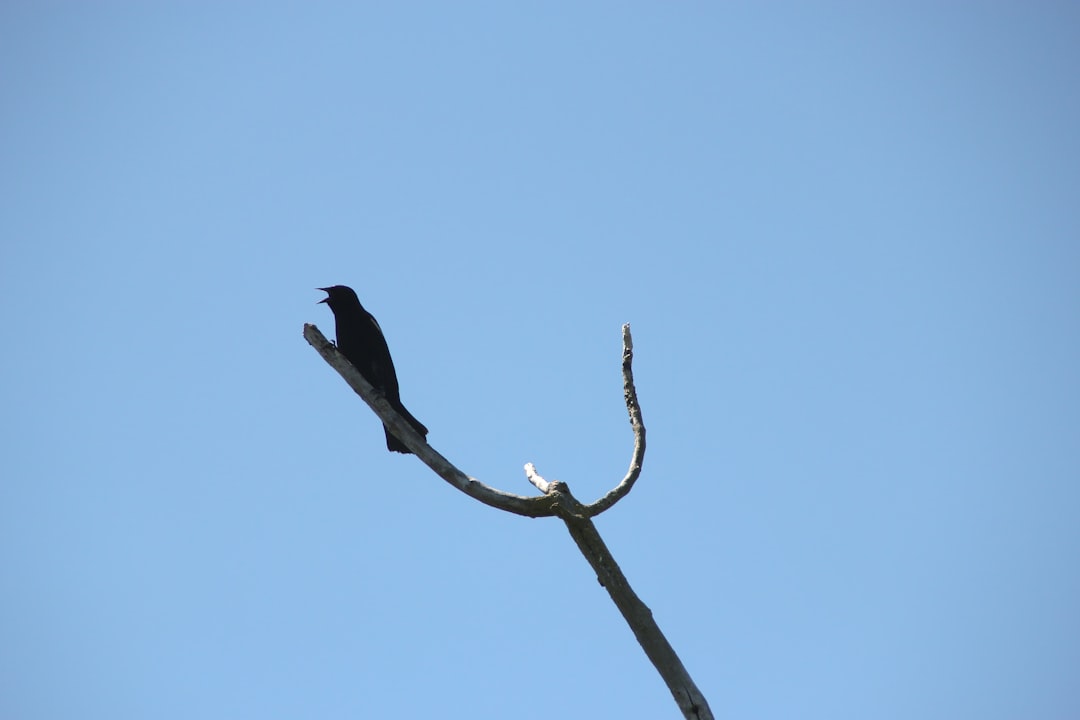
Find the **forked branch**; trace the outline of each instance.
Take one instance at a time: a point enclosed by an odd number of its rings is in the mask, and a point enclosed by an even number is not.
[[[633,347],[629,324],[622,327],[623,345],[622,368],[625,401],[634,437],[634,447],[628,472],[617,486],[591,505],[583,505],[573,496],[565,483],[542,479],[531,462],[525,466],[526,478],[544,494],[530,498],[495,489],[465,474],[427,444],[320,331],[314,325],[304,324],[304,337],[408,448],[437,474],[459,490],[492,507],[528,517],[557,516],[564,521],[572,538],[596,573],[599,582],[607,591],[668,687],[685,717],[694,720],[713,720],[708,704],[653,618],[651,610],[637,596],[603,541],[590,518],[603,512],[627,495],[641,473],[645,449],[645,431],[632,374]]]

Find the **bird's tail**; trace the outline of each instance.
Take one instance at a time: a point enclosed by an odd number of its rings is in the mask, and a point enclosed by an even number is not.
[[[396,403],[394,406],[398,413],[411,425],[413,429],[425,439],[428,433],[428,429],[418,420],[400,403]],[[384,425],[387,446],[388,450],[405,454],[411,454],[411,452],[400,439],[393,435],[389,428]]]

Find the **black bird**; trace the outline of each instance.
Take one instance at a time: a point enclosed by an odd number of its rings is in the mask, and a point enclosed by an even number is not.
[[[400,415],[425,439],[429,430],[401,404],[398,381],[388,346],[379,325],[374,317],[363,308],[355,292],[350,287],[339,285],[318,289],[328,293],[328,297],[318,302],[327,304],[335,315],[336,346],[369,383],[384,396]],[[391,451],[409,454],[410,450],[384,425],[387,447]]]

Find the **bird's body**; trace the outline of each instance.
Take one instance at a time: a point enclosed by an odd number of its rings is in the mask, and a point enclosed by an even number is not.
[[[319,302],[327,303],[334,314],[337,347],[371,385],[382,394],[401,416],[425,439],[428,431],[401,403],[398,381],[387,343],[375,318],[363,308],[355,292],[349,287],[340,285],[319,289],[328,293],[328,297]],[[412,452],[384,425],[387,447],[391,451],[406,453]]]

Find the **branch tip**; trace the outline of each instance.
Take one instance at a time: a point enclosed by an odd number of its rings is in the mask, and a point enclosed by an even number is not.
[[[601,513],[608,509],[628,493],[640,475],[645,451],[645,429],[635,387],[632,370],[633,354],[633,343],[629,322],[622,325],[622,337],[623,347],[621,368],[623,379],[624,399],[634,437],[634,445],[631,459],[627,473],[617,486],[595,502],[584,508],[590,517]]]
[[[525,464],[524,468],[526,476],[529,482],[546,495],[551,491],[551,484],[538,474],[534,464],[530,462]]]

